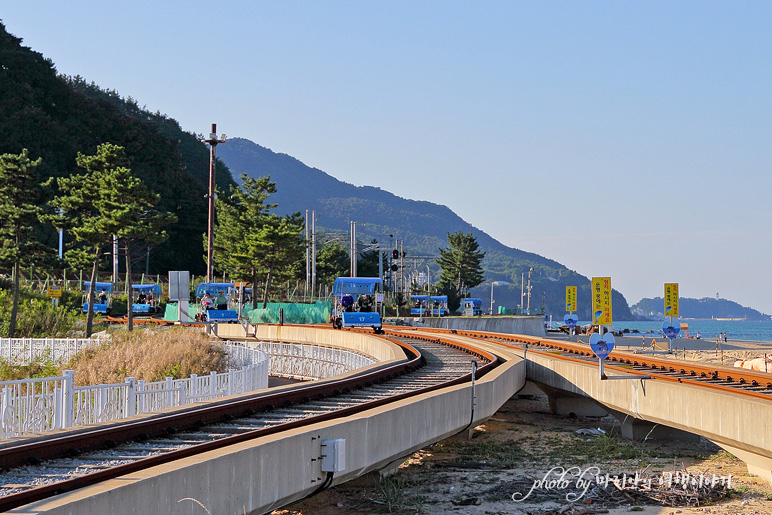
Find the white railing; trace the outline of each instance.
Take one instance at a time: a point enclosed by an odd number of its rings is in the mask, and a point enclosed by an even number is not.
[[[308,380],[326,379],[353,370],[377,363],[376,359],[370,356],[350,350],[311,344],[272,342],[257,342],[256,346],[270,357],[270,375]]]
[[[127,377],[124,383],[83,386],[74,386],[74,372],[67,369],[61,377],[8,381],[0,381],[0,438],[7,438],[76,426],[116,420],[132,416],[225,396],[250,392],[268,387],[269,357],[261,350],[237,344],[227,344],[226,348],[231,357],[231,365],[235,367],[224,373],[213,372],[203,376],[194,375],[184,379],[174,379],[168,376],[164,381],[148,382]]]
[[[123,383],[86,386],[74,386],[74,371],[66,370],[61,377],[8,381],[0,381],[0,439],[77,426],[111,421],[188,404],[268,388],[268,375],[310,380],[327,378],[377,363],[377,359],[354,351],[312,344],[272,342],[258,342],[250,345],[236,342],[226,342],[231,367],[230,371],[180,379],[167,378],[161,381],[147,382],[129,377]]]
[[[77,353],[83,349],[102,342],[102,340],[95,338],[0,338],[0,359],[10,365],[19,365],[31,363],[37,360],[43,360],[55,362],[67,362]]]

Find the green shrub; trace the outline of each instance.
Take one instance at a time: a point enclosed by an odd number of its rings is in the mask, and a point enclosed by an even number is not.
[[[68,336],[77,328],[78,316],[78,311],[68,306],[72,301],[72,296],[68,297],[68,302],[61,302],[58,307],[53,307],[51,299],[41,294],[22,289],[20,293],[16,324],[15,337],[63,337]],[[0,289],[0,336],[7,336],[10,325],[13,297],[12,289]]]

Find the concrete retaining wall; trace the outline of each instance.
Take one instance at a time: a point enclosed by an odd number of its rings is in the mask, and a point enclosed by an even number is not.
[[[361,414],[247,442],[113,480],[15,510],[10,513],[35,513],[92,515],[110,513],[115,515],[145,513],[197,515],[203,512],[200,506],[186,498],[192,498],[202,503],[213,514],[265,513],[310,494],[320,486],[326,474],[320,471],[321,439],[346,439],[345,470],[336,474],[334,484],[380,469],[420,448],[463,430],[489,417],[525,383],[525,362],[503,351],[510,359],[476,383],[474,392],[475,402],[474,415],[472,411],[473,390],[470,384],[452,387],[368,411]]]
[[[218,337],[226,339],[256,338],[260,340],[294,342],[324,345],[352,350],[372,357],[382,362],[398,359],[405,359],[405,354],[399,346],[369,334],[309,326],[295,325],[275,325],[261,324],[254,326],[250,326],[250,334],[246,333],[244,327],[239,324],[219,324],[217,330]]]
[[[545,354],[527,351],[527,375],[529,380],[556,389],[591,398],[605,406],[628,415],[633,419],[646,421],[664,425],[703,436],[724,447],[745,451],[743,459],[755,473],[763,477],[768,482],[772,481],[770,473],[772,462],[772,399],[758,398],[707,387],[654,379],[648,380],[633,379],[627,380],[600,380],[598,364],[569,362]],[[627,374],[618,370],[612,370],[607,366],[605,371],[608,376],[623,376]]]
[[[480,331],[527,335],[541,337],[546,336],[543,317],[523,316],[495,316],[491,317],[424,317],[423,326],[428,327],[461,330]]]

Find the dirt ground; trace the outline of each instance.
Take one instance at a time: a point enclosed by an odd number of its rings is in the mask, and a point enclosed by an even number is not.
[[[743,515],[772,514],[772,488],[758,477],[749,474],[743,462],[704,439],[630,442],[618,435],[619,423],[610,416],[599,418],[567,417],[550,414],[546,396],[514,396],[486,423],[475,428],[471,439],[466,435],[458,435],[416,452],[403,463],[396,474],[382,479],[374,474],[332,488],[304,501],[273,513],[277,515],[339,515],[368,513],[432,514],[451,513],[463,515],[524,514],[588,515],[606,513],[613,515],[631,512],[646,514],[680,514]],[[753,351],[724,352],[724,363],[756,356]],[[717,358],[713,352],[687,351],[687,358],[705,361]],[[702,477],[703,484],[713,480],[714,486],[704,486],[697,494],[694,485]],[[557,481],[564,469],[563,483]],[[580,430],[596,434],[581,435]],[[684,489],[683,482],[692,483]]]

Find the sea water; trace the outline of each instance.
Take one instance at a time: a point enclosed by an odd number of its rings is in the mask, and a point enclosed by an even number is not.
[[[689,319],[685,320],[673,318],[673,326],[678,327],[683,323],[688,324],[688,333],[693,339],[699,332],[701,338],[713,340],[721,333],[725,333],[729,340],[739,340],[772,342],[772,320],[753,321],[749,320],[730,321]],[[625,329],[638,330],[641,334],[651,330],[654,334],[661,334],[664,321],[618,321],[613,324],[613,331],[621,331]],[[685,330],[679,333],[679,338],[686,338]],[[580,322],[581,326],[590,322]]]

